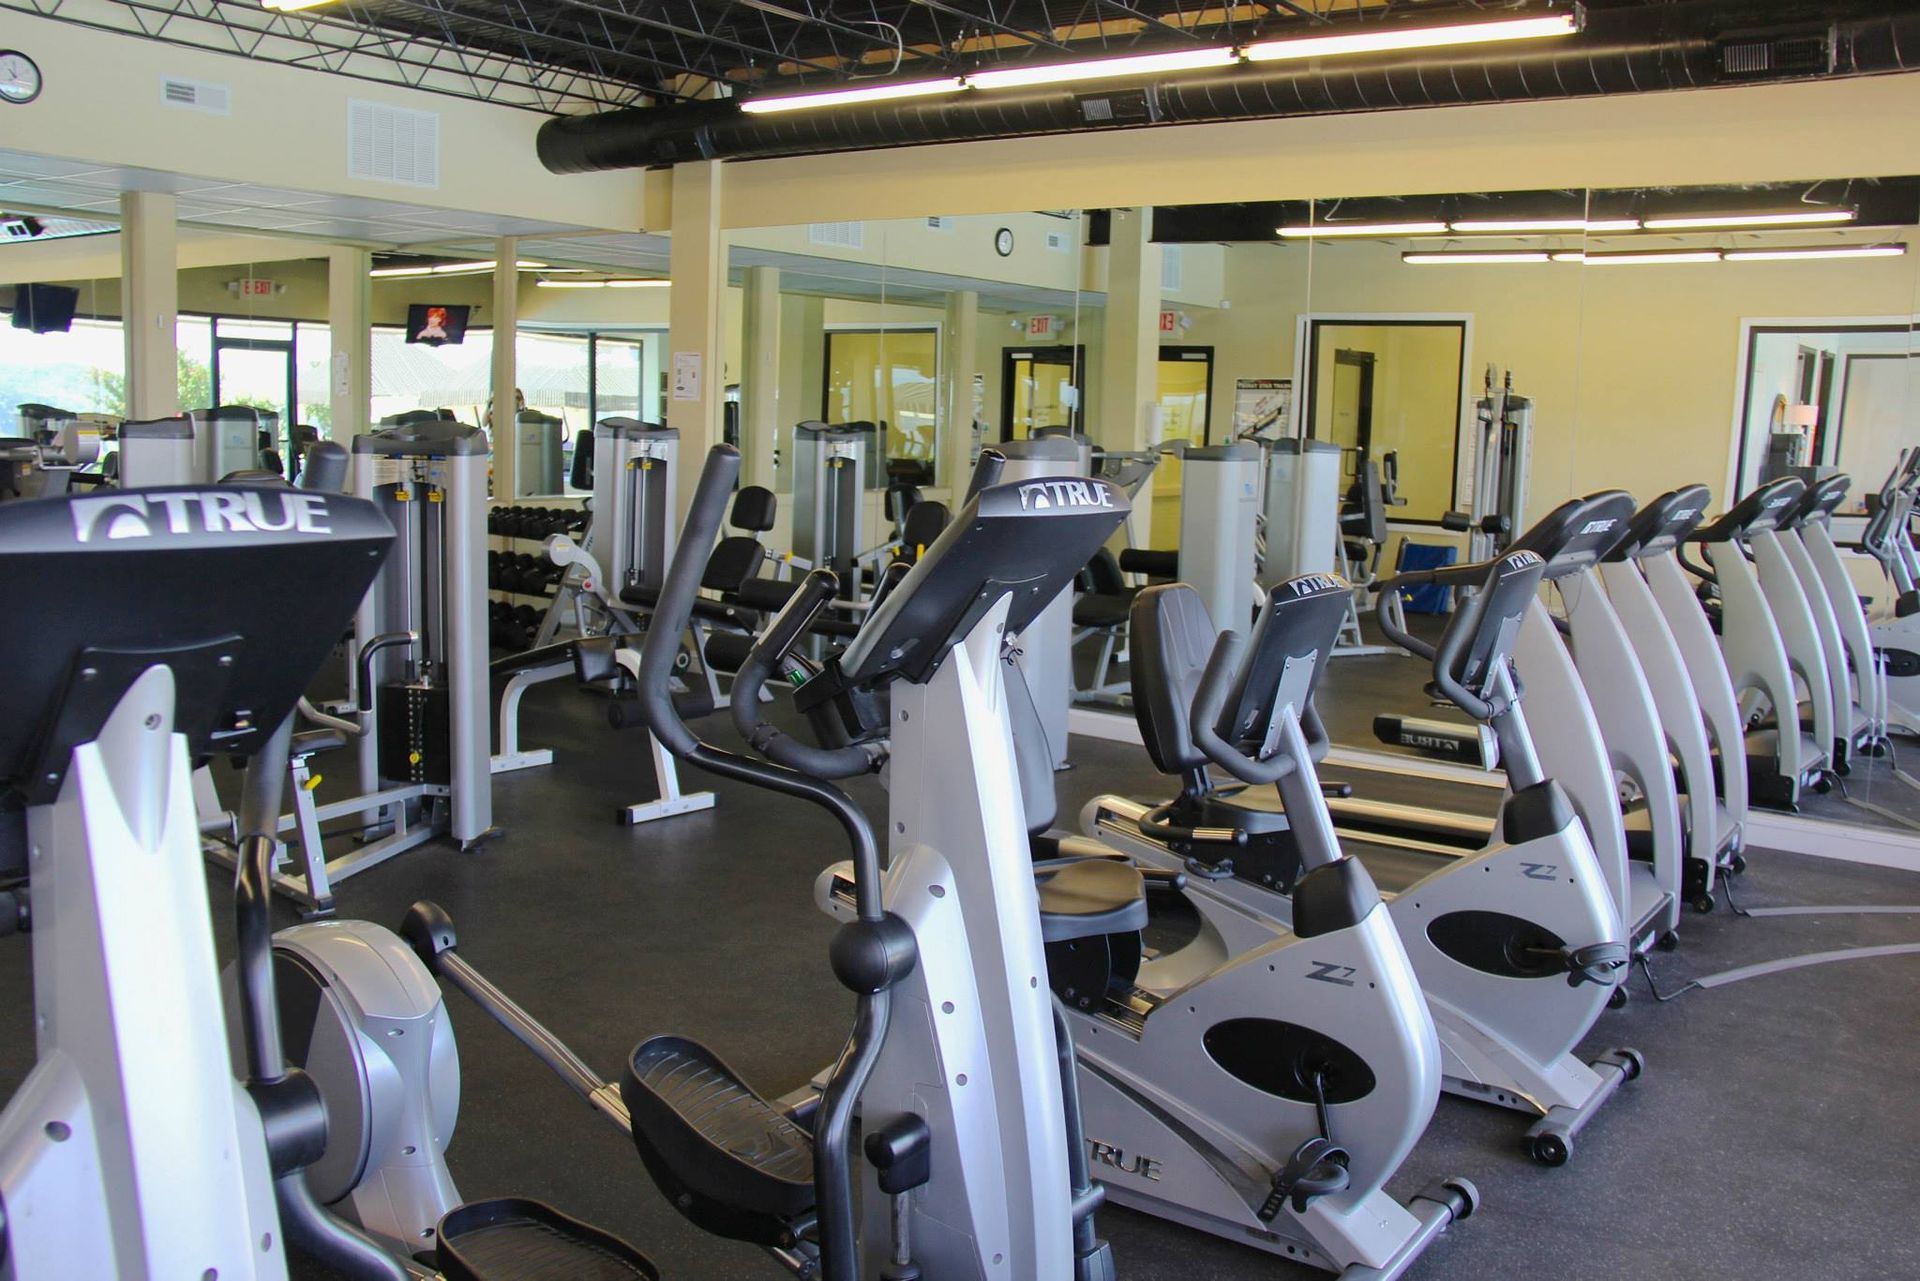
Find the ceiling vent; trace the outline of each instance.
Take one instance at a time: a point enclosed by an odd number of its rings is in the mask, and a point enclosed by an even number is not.
[[[1045,243],[1048,250],[1060,253],[1069,253],[1073,247],[1071,236],[1066,232],[1054,230],[1048,230],[1045,234]]]
[[[161,77],[161,101],[165,106],[200,111],[208,114],[224,116],[230,114],[231,92],[229,86],[174,77]]]
[[[808,232],[809,243],[820,246],[857,249],[864,248],[864,224],[860,221],[809,223]]]
[[[1757,78],[1828,74],[1832,69],[1832,44],[1830,31],[1814,33],[1738,35],[1721,40],[1719,46],[1722,73],[1731,78]]]
[[[418,187],[439,187],[439,113],[411,110],[360,100],[348,101],[347,171],[350,178]]]
[[[957,222],[955,218],[947,216],[929,216],[926,221],[929,228],[933,230],[949,233],[956,232]]]
[[[1143,89],[1114,92],[1110,91],[1076,98],[1082,121],[1092,125],[1140,124],[1151,123],[1153,116],[1147,93]]]
[[[1183,264],[1180,246],[1172,244],[1162,245],[1161,268],[1161,288],[1163,292],[1178,292],[1183,286]]]

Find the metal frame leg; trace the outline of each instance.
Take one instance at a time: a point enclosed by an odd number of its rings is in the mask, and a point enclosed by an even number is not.
[[[711,791],[683,793],[679,783],[676,760],[649,730],[647,737],[659,799],[623,806],[618,815],[621,824],[631,826],[673,816],[714,808],[715,796]]]

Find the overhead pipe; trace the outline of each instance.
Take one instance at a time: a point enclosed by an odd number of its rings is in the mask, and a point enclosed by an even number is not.
[[[1755,82],[1880,74],[1920,68],[1920,12],[1894,13],[1833,21],[1806,20],[1757,30],[1755,6],[1712,1],[1640,8],[1588,10],[1582,35],[1502,51],[1446,49],[1307,62],[1246,64],[1220,71],[1162,75],[1141,81],[966,92],[937,99],[913,99],[765,114],[744,113],[735,100],[705,100],[549,120],[538,132],[539,159],[556,174],[665,165],[704,159],[742,160],[1121,128],[1596,96]]]

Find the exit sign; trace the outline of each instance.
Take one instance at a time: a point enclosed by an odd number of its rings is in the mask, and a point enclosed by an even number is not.
[[[1179,329],[1180,313],[1174,310],[1162,310],[1159,314],[1159,333],[1168,334],[1176,333]]]
[[[1058,332],[1056,326],[1057,318],[1051,315],[1035,315],[1029,317],[1026,324],[1026,337],[1030,339],[1044,338],[1053,336]]]
[[[236,282],[237,288],[235,292],[241,297],[269,297],[277,293],[275,281],[263,278],[244,278]]]

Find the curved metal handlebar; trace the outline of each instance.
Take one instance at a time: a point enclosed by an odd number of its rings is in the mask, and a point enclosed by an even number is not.
[[[1439,646],[1431,653],[1435,686],[1462,711],[1475,720],[1485,722],[1492,718],[1495,710],[1492,704],[1466,688],[1455,675],[1455,671],[1478,632],[1492,588],[1491,576],[1495,571],[1490,569],[1485,589],[1463,599],[1459,612],[1443,634]]]
[[[362,713],[371,711],[373,706],[372,697],[373,682],[372,669],[374,656],[382,650],[401,645],[417,644],[420,638],[417,631],[407,630],[378,634],[361,647],[358,657],[357,672],[357,706]]]
[[[1007,460],[1001,451],[991,448],[984,448],[978,457],[967,487],[963,503],[972,499],[985,489],[998,483]]]
[[[644,722],[659,741],[677,756],[695,751],[699,740],[682,719],[670,693],[679,638],[689,626],[708,549],[712,547],[724,519],[731,492],[741,469],[741,457],[736,447],[715,445],[703,467],[676,549],[654,607],[649,626],[649,642],[643,646],[638,682],[639,707]]]
[[[735,727],[756,751],[776,763],[821,778],[837,779],[861,776],[876,769],[884,754],[874,747],[858,745],[841,748],[818,748],[795,739],[760,716],[760,692],[763,685],[838,592],[839,578],[829,570],[813,569],[752,647],[736,674],[730,692],[730,710]]]
[[[1272,784],[1293,773],[1299,764],[1292,756],[1280,755],[1264,758],[1250,756],[1221,738],[1216,729],[1247,642],[1240,633],[1229,631],[1218,635],[1194,700],[1189,729],[1194,742],[1210,759],[1241,781],[1253,785]]]

